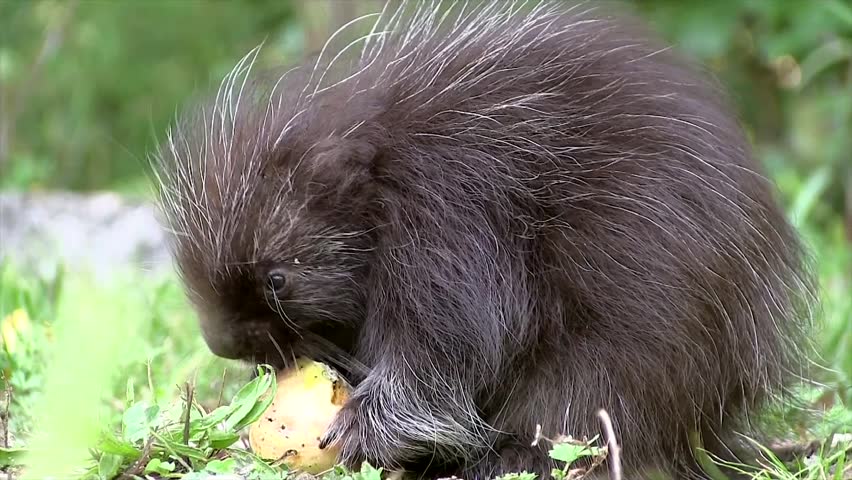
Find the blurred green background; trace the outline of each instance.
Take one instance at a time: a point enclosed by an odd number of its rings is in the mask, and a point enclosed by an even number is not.
[[[264,41],[260,64],[270,65],[297,60],[304,52],[318,49],[330,31],[359,14],[380,9],[380,1],[271,0],[0,0],[0,189],[114,190],[130,195],[147,195],[144,161],[180,107],[191,95],[215,89],[219,80],[247,51]],[[636,0],[630,2],[665,38],[700,60],[727,86],[758,155],[780,187],[785,206],[813,249],[823,287],[823,324],[818,340],[821,351],[835,371],[829,376],[823,400],[830,405],[835,397],[848,403],[852,376],[852,101],[852,0],[758,0],[724,1]]]
[[[265,42],[261,62],[268,65],[296,60],[304,52],[318,49],[329,32],[352,17],[380,8],[379,0],[0,0],[0,187],[21,189],[56,188],[80,190],[107,189],[134,192],[144,188],[143,161],[189,94],[209,91],[248,49]],[[790,202],[808,179],[819,174],[820,190],[810,214],[827,228],[826,222],[845,216],[848,230],[852,230],[849,189],[852,159],[852,2],[848,0],[754,0],[730,1],[636,0],[630,2],[669,40],[707,65],[727,85],[758,151]]]

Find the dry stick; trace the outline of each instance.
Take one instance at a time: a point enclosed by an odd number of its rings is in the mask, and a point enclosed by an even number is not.
[[[183,442],[185,445],[189,445],[190,433],[190,421],[194,390],[190,383],[186,381],[185,385],[186,391],[186,406],[184,418],[183,433]]]
[[[6,402],[3,423],[4,421],[4,437],[3,444],[5,448],[10,448],[9,436],[10,408],[12,401],[12,394],[13,396],[12,388],[10,383],[7,379],[4,372],[2,375],[2,381],[4,382],[5,390]]]
[[[138,460],[123,473],[119,478],[119,480],[131,480],[143,473],[146,466],[151,459],[152,448],[154,439],[152,435],[147,440],[142,453]]]
[[[617,442],[616,435],[612,423],[611,418],[605,410],[602,409],[598,411],[598,416],[602,422],[607,439],[608,453],[611,459],[611,480],[622,480],[622,469],[620,459],[620,447]]]
[[[542,428],[541,424],[536,424],[536,428],[534,438],[530,446],[534,447],[538,446],[539,441],[543,438],[542,435]]]
[[[159,441],[172,457],[185,468],[187,472],[192,471],[192,467],[183,456],[182,456],[172,448],[171,448],[166,440],[154,430],[152,430],[151,434],[155,439]]]
[[[5,411],[3,420],[4,434],[4,438],[3,442],[5,448],[10,448],[10,435],[9,431],[10,427],[10,407],[13,400],[13,392],[11,384],[6,377],[4,373],[0,372],[0,376],[3,380],[6,397],[6,404],[4,408]],[[14,480],[14,469],[6,467],[4,467],[4,471],[6,472],[8,480]]]
[[[146,362],[146,370],[148,386],[149,390],[153,396],[155,393],[155,391],[153,383],[152,374],[151,361],[149,358]]]
[[[189,381],[185,382],[186,394],[186,407],[184,412],[183,425],[183,442],[188,447],[190,438],[190,421],[194,390]],[[189,469],[189,464],[188,459],[176,454],[175,451],[176,458]]]

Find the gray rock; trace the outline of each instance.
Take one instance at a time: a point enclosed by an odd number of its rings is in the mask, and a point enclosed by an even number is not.
[[[147,274],[157,275],[173,270],[163,231],[158,222],[156,209],[149,203],[127,200],[113,193],[80,194],[64,192],[27,193],[3,192],[0,196],[0,262],[9,262],[20,267],[46,274],[52,272],[60,262],[70,270],[86,270],[98,276],[107,275],[118,270],[134,269]]]

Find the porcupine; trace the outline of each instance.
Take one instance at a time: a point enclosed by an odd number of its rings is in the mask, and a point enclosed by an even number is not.
[[[716,82],[651,34],[630,15],[587,5],[544,2],[527,5],[506,1],[448,7],[419,3],[384,9],[369,34],[339,50],[324,49],[316,58],[283,72],[255,73],[256,48],[223,80],[215,99],[179,120],[154,160],[177,267],[199,315],[206,342],[215,355],[288,367],[291,358],[305,356],[335,364],[354,385],[353,395],[321,440],[339,445],[341,462],[459,475],[470,480],[525,470],[547,477],[553,467],[544,443],[530,446],[538,424],[544,435],[592,436],[601,432],[596,412],[604,408],[612,417],[629,479],[657,469],[678,477],[701,477],[689,438],[694,433],[711,452],[730,452],[725,441],[786,384],[802,364],[802,347],[812,315],[814,288],[804,247],[788,221]]]

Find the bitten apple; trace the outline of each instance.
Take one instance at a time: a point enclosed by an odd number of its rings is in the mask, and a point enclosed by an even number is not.
[[[284,462],[289,468],[313,474],[318,474],[335,466],[338,451],[333,444],[325,449],[319,449],[320,439],[348,397],[351,388],[329,365],[301,358],[293,368],[278,374],[276,395],[269,407],[249,431],[249,441],[253,451],[261,458]]]

